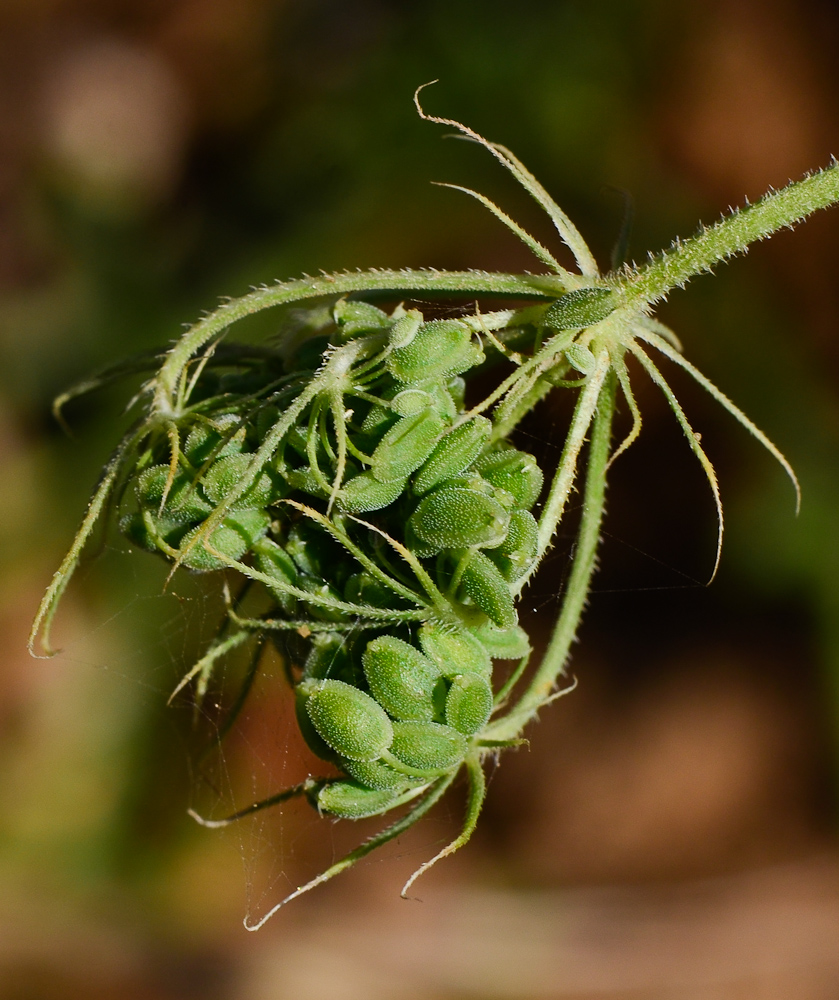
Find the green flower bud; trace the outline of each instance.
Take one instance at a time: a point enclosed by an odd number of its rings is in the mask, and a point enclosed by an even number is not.
[[[460,487],[443,487],[425,497],[410,518],[411,529],[426,548],[422,555],[431,554],[450,548],[464,548],[474,546],[492,547],[501,543],[505,538],[509,521],[509,512],[490,496]]]
[[[489,654],[484,646],[471,632],[459,627],[434,623],[427,623],[420,628],[418,638],[423,651],[438,667],[443,676],[451,678],[460,674],[473,673],[489,679],[492,671],[492,663]]]
[[[444,428],[442,420],[435,410],[428,408],[411,415],[400,419],[384,435],[372,455],[371,472],[376,479],[383,482],[404,479],[421,466],[428,457]]]
[[[256,415],[255,426],[256,438],[258,443],[262,442],[280,418],[281,414],[279,408],[273,405],[268,405],[261,408]]]
[[[369,642],[362,656],[365,675],[372,694],[380,705],[393,717],[402,720],[431,721],[442,714],[443,703],[445,699],[445,683],[437,666],[410,644],[392,636],[381,636]]]
[[[470,736],[481,730],[490,717],[493,705],[493,696],[491,688],[485,679],[475,674],[465,674],[454,678],[448,693],[445,710],[446,723],[466,736]]]
[[[475,460],[489,439],[492,427],[491,422],[485,417],[477,416],[447,434],[439,440],[431,454],[414,478],[414,490],[419,495],[426,493],[444,481],[458,475]]]
[[[446,389],[447,394],[452,400],[457,412],[462,411],[465,407],[465,389],[466,385],[465,380],[462,376],[458,375],[452,378],[447,382]]]
[[[305,466],[297,469],[286,469],[283,473],[283,477],[292,489],[301,491],[313,496],[322,497],[326,496],[326,491],[321,482],[309,468]]]
[[[327,679],[318,681],[312,680],[303,681],[297,688],[306,699],[306,710],[319,736],[334,750],[342,756],[353,760],[370,761],[378,759],[390,746],[393,740],[392,723],[383,709],[372,697],[353,686],[338,680]]]
[[[469,747],[464,736],[450,726],[431,722],[409,721],[393,722],[393,741],[385,761],[398,770],[401,763],[406,766],[412,775],[431,777],[449,772],[463,760]]]
[[[375,435],[380,436],[397,421],[398,417],[396,413],[388,406],[386,407],[381,405],[375,404],[370,409],[362,422],[360,429],[363,435],[371,437]]]
[[[302,573],[318,579],[325,579],[342,561],[342,551],[326,532],[309,519],[302,519],[292,526],[288,533],[284,547]]]

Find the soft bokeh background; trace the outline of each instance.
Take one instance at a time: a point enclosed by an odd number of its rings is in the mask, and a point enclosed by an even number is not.
[[[839,99],[834,88],[839,12],[828,0],[711,0],[705,3],[463,0],[5,0],[0,9],[0,905],[0,996],[4,1000],[301,998],[681,998],[819,1000],[839,996],[839,853],[836,836],[839,747],[839,212],[826,213],[672,296],[660,314],[681,333],[689,356],[754,417],[789,456],[801,476],[805,505],[796,521],[789,486],[769,458],[689,380],[672,376],[719,472],[727,511],[727,541],[719,579],[703,588],[713,558],[714,514],[708,491],[663,400],[641,387],[645,437],[615,468],[602,566],[573,665],[581,685],[532,728],[530,749],[502,758],[475,841],[418,886],[423,903],[399,901],[400,881],[457,827],[457,800],[390,850],[292,907],[256,936],[240,927],[247,906],[259,913],[369,828],[316,823],[302,808],[222,835],[193,826],[184,811],[213,774],[195,762],[188,707],[165,708],[166,697],[218,608],[193,580],[163,592],[164,566],[109,539],[73,582],[56,627],[62,656],[32,661],[23,644],[38,598],[66,547],[122,421],[123,387],[74,405],[70,441],[49,417],[50,398],[81,376],[116,358],[169,341],[204,308],[264,281],[353,266],[532,267],[522,247],[472,201],[427,183],[448,179],[484,190],[548,240],[545,221],[483,152],[417,120],[409,99],[417,84],[440,77],[425,103],[512,147],[560,200],[606,264],[622,220],[622,189],[635,198],[634,258],[839,153]],[[219,773],[244,798],[276,783],[296,762],[281,682],[274,664]],[[546,632],[564,567],[554,561],[527,602],[534,631]],[[548,458],[561,432],[560,415],[546,409],[525,426],[521,443]]]

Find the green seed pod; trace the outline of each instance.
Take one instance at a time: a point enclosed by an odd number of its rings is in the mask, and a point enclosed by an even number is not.
[[[434,407],[447,424],[453,422],[458,415],[460,411],[451,394],[444,386],[438,383],[432,383],[431,387],[426,387],[426,391],[429,391],[434,401]]]
[[[339,509],[345,512],[355,514],[378,510],[390,505],[402,494],[407,484],[407,478],[395,479],[383,482],[376,478],[369,470],[346,481],[338,495],[336,503]]]
[[[442,420],[434,409],[428,408],[409,416],[401,418],[384,435],[372,455],[371,472],[376,479],[383,482],[405,479],[425,462],[444,428]]]
[[[347,780],[337,780],[324,785],[317,791],[315,805],[319,812],[347,819],[358,819],[379,814],[387,809],[398,798],[398,792],[393,790],[367,788],[355,781]]]
[[[203,492],[214,505],[222,503],[231,490],[240,482],[253,459],[253,454],[241,453],[234,455],[226,456],[213,463],[202,481]],[[280,499],[287,493],[264,468],[246,492],[235,501],[231,508],[235,510],[242,509],[263,508]]]
[[[378,759],[390,746],[393,740],[392,724],[386,713],[374,699],[354,686],[338,680],[304,680],[297,688],[306,699],[306,710],[318,734],[325,742],[342,756],[353,760],[370,761]]]
[[[232,560],[238,560],[266,533],[270,524],[270,516],[262,510],[243,510],[232,512],[208,537],[206,545]],[[203,541],[199,541],[189,549],[191,543],[202,529],[204,525],[198,525],[182,537],[179,547],[180,551],[185,554],[182,560],[183,565],[195,571],[206,572],[226,568],[228,564],[211,553],[205,546]]]
[[[395,321],[389,334],[389,344],[393,350],[406,348],[414,339],[422,324],[422,314],[417,310],[409,310]]]
[[[183,524],[202,520],[210,514],[212,509],[201,496],[198,486],[190,481],[184,474],[180,473],[175,476],[171,485],[163,511],[163,517],[173,521],[178,521]],[[152,509],[155,516],[165,492],[170,473],[169,465],[157,465],[144,470],[135,481],[135,492],[142,506]]]
[[[371,437],[383,435],[398,420],[398,416],[388,405],[387,407],[376,404],[372,406],[362,422],[360,430],[364,436]]]
[[[431,394],[423,389],[412,387],[399,391],[391,401],[392,410],[401,416],[409,416],[424,409],[433,408],[435,400]]]
[[[446,390],[453,402],[457,411],[460,412],[465,408],[465,391],[466,385],[465,380],[462,376],[458,375],[450,379],[446,385]]]
[[[312,521],[304,518],[292,526],[288,533],[284,547],[300,571],[310,577],[321,579],[334,576],[330,571],[343,563],[343,552],[327,533]]]
[[[443,487],[425,497],[410,518],[411,529],[430,554],[450,548],[464,548],[474,546],[492,547],[500,544],[505,538],[509,521],[509,513],[493,497],[460,487]]]
[[[581,373],[585,375],[591,374],[594,370],[596,366],[596,360],[594,355],[590,349],[579,344],[573,343],[566,348],[564,353],[568,362]]]
[[[291,448],[304,462],[308,462],[308,453],[307,449],[308,435],[308,428],[297,424],[289,430],[284,440]]]
[[[415,776],[432,776],[448,773],[464,759],[468,748],[466,740],[462,734],[450,726],[431,722],[404,721],[393,723],[393,741],[385,761],[398,770],[401,764],[406,765]]]
[[[447,724],[466,736],[470,736],[480,731],[489,719],[493,705],[493,696],[491,688],[485,679],[475,674],[464,674],[453,679],[446,701],[445,714]]]
[[[303,671],[303,679],[323,680],[329,678],[341,680],[350,683],[353,670],[349,647],[345,636],[337,633],[317,632],[309,639],[310,647]]]
[[[485,479],[473,471],[468,470],[463,475],[455,476],[445,481],[445,487],[460,487],[495,499],[499,494],[505,499],[497,501],[507,507],[508,498],[513,499],[504,491],[500,491]]]
[[[538,525],[531,514],[524,510],[516,510],[511,513],[507,536],[502,544],[488,553],[490,559],[496,564],[507,581],[514,582],[520,579],[532,566],[537,554],[538,546]]]
[[[348,340],[362,333],[374,331],[387,328],[390,324],[390,318],[385,312],[370,304],[362,301],[341,299],[333,306],[333,318],[341,329],[341,340]]]
[[[481,551],[476,550],[471,553],[468,565],[462,573],[458,596],[461,601],[470,601],[486,614],[499,628],[506,629],[511,628],[517,624],[517,616],[509,585],[493,562]]]
[[[119,522],[119,530],[132,543],[150,552],[160,551],[159,540],[172,547],[176,547],[187,530],[189,526],[182,521],[166,517],[158,518],[146,510],[145,514],[136,512],[123,516]]]
[[[256,566],[259,571],[274,580],[281,585],[297,586],[298,576],[298,571],[292,559],[284,549],[269,538],[261,538],[253,547]],[[297,599],[279,587],[269,589],[285,612],[291,613],[297,605]]]
[[[349,616],[345,611],[329,606],[328,602],[339,602],[343,599],[341,592],[331,583],[314,577],[302,576],[298,581],[298,587],[320,600],[310,602],[302,600],[312,618],[333,623],[347,621]]]
[[[531,649],[528,635],[519,625],[508,629],[499,629],[494,623],[489,622],[474,629],[474,635],[486,649],[492,658],[503,660],[520,659],[530,653]]]
[[[320,736],[314,726],[306,708],[308,696],[301,692],[299,685],[295,693],[295,712],[299,730],[305,742],[314,755],[320,759],[337,764],[340,760],[339,756]]]
[[[226,414],[215,419],[212,426],[202,423],[192,428],[183,446],[183,451],[192,465],[197,468],[203,465],[206,461],[241,452],[245,446],[246,430],[239,417],[234,414]]]
[[[423,783],[424,779],[406,776],[381,761],[360,762],[341,758],[340,765],[347,774],[361,784],[369,788],[382,790],[403,791],[412,785],[418,785]]]
[[[381,608],[402,607],[404,602],[393,591],[386,587],[365,570],[349,576],[344,587],[344,598],[348,603],[361,604]]]
[[[303,467],[298,469],[286,469],[283,473],[283,477],[292,489],[301,491],[313,496],[324,497],[327,493],[320,481],[308,467]]]
[[[445,683],[436,664],[408,643],[391,636],[381,636],[369,642],[362,656],[365,675],[372,694],[380,705],[393,717],[400,720],[432,721],[441,715],[445,698]]]
[[[480,475],[494,486],[511,494],[520,508],[528,510],[533,506],[541,491],[544,476],[533,455],[510,448],[505,448],[484,454],[474,464],[474,468]]]
[[[487,679],[491,677],[492,663],[489,654],[484,646],[471,632],[459,627],[426,622],[419,631],[418,638],[423,651],[438,667],[443,676],[451,678],[461,674],[476,674]]]
[[[268,405],[261,408],[256,415],[255,428],[256,442],[261,443],[272,429],[280,418],[281,413],[278,407],[273,405]]]
[[[560,330],[589,327],[601,321],[613,312],[616,306],[616,297],[610,289],[602,288],[588,288],[573,290],[563,295],[548,307],[544,316],[544,325],[555,330]]]
[[[492,427],[491,421],[482,416],[477,416],[447,434],[439,440],[431,454],[414,478],[414,491],[418,496],[426,493],[444,481],[458,475],[475,460],[489,439]]]
[[[456,320],[437,320],[422,324],[413,339],[405,346],[392,351],[386,362],[388,368],[398,381],[408,384],[413,384],[462,373],[483,360],[483,352],[473,340],[469,326]]]

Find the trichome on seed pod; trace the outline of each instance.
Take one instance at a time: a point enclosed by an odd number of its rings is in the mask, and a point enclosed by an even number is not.
[[[219,584],[261,594],[261,611],[249,616],[234,599],[216,638],[176,690],[193,683],[199,704],[221,658],[248,644],[258,653],[269,638],[284,658],[301,733],[324,771],[220,821],[197,820],[216,827],[301,795],[322,814],[349,820],[395,813],[383,830],[248,926],[255,930],[288,901],[339,873],[419,820],[465,771],[468,787],[466,818],[460,836],[412,875],[403,893],[425,869],[469,840],[484,800],[484,761],[519,743],[527,723],[557,695],[594,571],[609,467],[638,436],[642,424],[630,377],[647,376],[662,391],[706,475],[718,510],[720,544],[723,514],[713,468],[658,364],[661,357],[687,371],[771,452],[799,488],[786,458],[742,412],[682,356],[678,338],[652,315],[652,306],[672,289],[759,239],[839,199],[839,168],[835,164],[719,221],[640,266],[603,275],[577,229],[513,153],[456,122],[424,115],[424,119],[453,127],[485,147],[545,210],[577,263],[572,272],[487,198],[468,190],[517,235],[548,270],[543,275],[424,271],[362,271],[280,283],[229,302],[189,329],[166,354],[123,364],[64,396],[57,404],[146,364],[153,372],[143,391],[144,414],[123,438],[106,468],[78,534],[42,600],[31,634],[49,651],[49,624],[94,525],[105,510],[116,510],[118,528],[131,542],[165,559],[176,570],[217,575]],[[517,621],[519,597],[550,547],[573,489],[582,492],[582,507],[558,620],[541,662],[531,667],[529,638]],[[575,402],[556,468],[545,469],[512,442],[520,420],[552,392],[572,393]],[[225,344],[227,328],[246,316],[271,307],[294,307],[294,317],[268,345]],[[456,318],[433,319],[398,302],[401,295],[417,301],[459,298],[476,305]],[[612,440],[617,402],[625,406],[632,423],[621,441]],[[482,313],[477,304],[483,296],[510,298],[510,309]],[[397,303],[385,311],[365,299],[374,294]],[[493,386],[482,399],[475,399],[476,386]]]

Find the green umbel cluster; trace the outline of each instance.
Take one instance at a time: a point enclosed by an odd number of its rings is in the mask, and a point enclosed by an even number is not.
[[[99,517],[116,506],[123,534],[181,568],[241,582],[216,639],[176,690],[195,680],[195,703],[203,698],[217,662],[240,645],[255,645],[251,679],[267,636],[281,651],[293,689],[300,731],[327,771],[220,820],[195,819],[213,828],[303,794],[323,813],[357,820],[411,804],[379,832],[246,927],[256,930],[285,903],[331,878],[417,822],[465,771],[468,782],[466,817],[460,834],[407,881],[470,840],[485,797],[484,761],[505,747],[518,744],[529,721],[556,696],[587,599],[597,558],[609,468],[640,434],[641,418],[631,380],[644,375],[661,391],[707,477],[720,518],[715,571],[722,537],[722,508],[714,468],[660,367],[660,358],[690,374],[776,458],[799,489],[788,460],[742,411],[684,357],[676,335],[652,316],[652,307],[671,290],[761,238],[839,199],[839,165],[769,195],[649,260],[603,276],[576,227],[513,153],[456,122],[425,115],[416,99],[421,117],[455,128],[486,148],[543,208],[577,263],[575,273],[484,196],[468,190],[527,246],[549,274],[418,271],[363,271],[287,281],[230,301],[190,328],[164,356],[131,360],[69,392],[59,403],[128,373],[155,369],[138,397],[146,409],[108,462],[78,533],[40,603],[29,641],[32,650],[38,636],[48,653],[51,619]],[[553,633],[536,667],[528,667],[529,640],[517,622],[516,601],[548,551],[574,490],[579,494],[579,518]],[[546,485],[535,459],[508,443],[519,422],[554,390],[573,393],[572,411]],[[273,346],[223,343],[228,328],[249,315],[279,306],[286,314]],[[475,305],[452,318],[429,320],[399,304],[389,315],[365,299],[459,299]],[[489,313],[478,309],[480,296],[511,298],[514,307]],[[519,660],[500,684],[493,680],[493,660]],[[619,401],[628,425],[619,444],[612,442]],[[263,606],[248,614],[241,598],[248,592],[261,594]],[[248,696],[247,678],[231,714]]]
[[[513,587],[534,564],[538,530],[532,511],[544,479],[535,459],[494,435],[491,419],[465,409],[465,376],[487,360],[480,340],[466,323],[454,319],[425,322],[419,311],[399,308],[390,315],[367,303],[342,299],[331,310],[332,323],[287,360],[265,351],[260,358],[207,364],[194,382],[190,410],[141,455],[126,486],[119,527],[130,540],[197,573],[238,567],[269,594],[274,604],[264,613],[295,678],[300,729],[314,753],[337,766],[346,777],[308,790],[320,811],[353,818],[383,811],[460,766],[489,719],[493,707],[492,657],[521,658],[530,651],[525,633],[518,627]],[[337,390],[332,380],[310,399],[268,451],[263,446],[282,413],[312,381],[325,359],[317,352],[361,343]],[[407,552],[414,579],[389,564]],[[380,609],[383,619],[363,620],[360,610]],[[249,469],[251,481],[245,491],[232,495]],[[215,525],[207,520],[224,504],[224,517]]]

